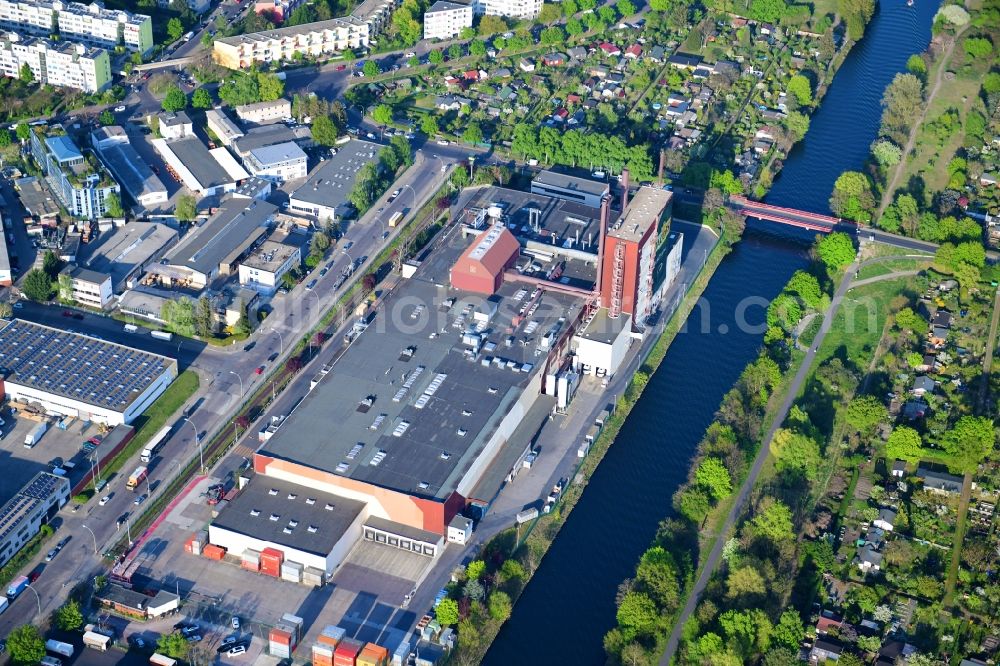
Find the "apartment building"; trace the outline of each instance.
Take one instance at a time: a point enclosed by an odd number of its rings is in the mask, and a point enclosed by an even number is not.
[[[443,0],[438,0],[424,13],[424,39],[450,39],[458,36],[464,28],[471,28],[473,21],[473,9],[471,5]]]
[[[8,33],[7,38],[0,40],[0,74],[9,78],[17,78],[24,64],[28,65],[36,81],[43,84],[72,88],[89,93],[99,92],[111,85],[112,77],[108,52],[103,49],[65,42],[56,42],[40,38],[22,38],[15,33]]]
[[[265,146],[252,150],[246,158],[244,164],[250,173],[254,176],[275,182],[280,184],[293,179],[306,178],[308,173],[307,166],[307,156],[295,142],[286,142],[274,145]]]
[[[261,32],[252,33],[219,39],[214,42],[213,59],[219,65],[236,70],[249,68],[253,63],[290,61],[297,52],[305,56],[316,57],[369,46],[370,27],[366,21],[350,16]]]
[[[70,138],[66,136],[62,127],[57,125],[48,129],[36,128],[31,137],[32,155],[45,175],[46,182],[62,205],[73,216],[88,219],[103,217],[107,215],[107,198],[113,193],[120,196],[120,188],[94,154],[84,155]]]
[[[276,100],[236,106],[235,113],[244,126],[249,123],[259,125],[279,122],[292,117],[290,101],[284,98],[280,98]]]
[[[121,45],[128,50],[145,54],[153,48],[152,18],[148,16],[119,10],[107,10],[99,0],[87,5],[81,3],[56,0],[0,0],[0,28],[47,38],[55,34],[70,42],[81,42],[90,45],[111,48]]]
[[[187,0],[187,4],[190,9],[197,14],[203,14],[211,8],[211,0]],[[169,8],[170,0],[157,0],[157,6],[163,9]]]
[[[104,309],[111,301],[113,295],[111,275],[70,264],[63,268],[59,276],[66,275],[66,279],[59,279],[59,295],[61,299],[72,301],[97,309]]]
[[[473,0],[473,12],[478,15],[494,15],[522,19],[535,19],[541,12],[542,0]]]

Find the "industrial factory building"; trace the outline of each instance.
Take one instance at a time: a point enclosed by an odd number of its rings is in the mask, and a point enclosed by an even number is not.
[[[541,272],[529,266],[541,260],[522,253],[521,226],[528,239],[550,220],[531,212],[533,226],[519,224],[530,214],[512,203],[514,190],[491,189],[458,207],[463,233],[445,236],[373,314],[360,317],[346,338],[347,347],[329,372],[318,375],[308,395],[278,424],[271,426],[253,461],[255,472],[248,491],[224,511],[210,529],[210,542],[226,547],[231,555],[280,552],[284,559],[331,573],[359,538],[432,557],[439,553],[458,515],[481,515],[530,453],[530,443],[552,412],[567,408],[585,371],[609,375],[623,362],[632,340],[642,336],[634,324],[657,294],[646,286],[652,279],[657,232],[668,214],[669,192],[641,187],[634,197],[622,199],[624,213],[612,223],[609,197],[596,209],[550,197],[518,192],[558,217],[566,205],[578,207],[589,231],[620,237],[613,252],[624,255],[626,280],[613,274],[605,286],[602,271],[591,265],[591,282],[578,285],[547,269],[571,261],[556,254]],[[605,290],[616,308],[601,306]],[[567,221],[551,221],[554,229]]]
[[[47,413],[106,423],[112,426],[131,422],[159,397],[177,375],[177,364],[175,360],[82,335],[16,319],[0,329],[0,365],[5,371],[1,388],[11,402],[37,406]]]

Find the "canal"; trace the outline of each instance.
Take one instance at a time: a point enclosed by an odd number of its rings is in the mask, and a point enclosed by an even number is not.
[[[544,559],[485,658],[485,666],[550,664],[599,665],[605,662],[602,637],[615,623],[615,596],[618,583],[632,575],[639,557],[651,542],[660,520],[671,512],[671,497],[686,477],[691,457],[722,398],[761,345],[765,302],[777,294],[794,271],[808,263],[803,236],[785,236],[779,227],[752,221],[743,240],[721,264],[686,328],[677,338]],[[769,203],[825,213],[834,181],[843,170],[860,169],[878,130],[881,93],[897,72],[904,71],[907,57],[926,48],[938,2],[917,1],[914,7],[907,7],[904,0],[882,0],[864,39],[853,48],[829,89],[804,141],[791,152],[767,199]],[[738,308],[754,299],[742,318],[749,326],[737,326]]]

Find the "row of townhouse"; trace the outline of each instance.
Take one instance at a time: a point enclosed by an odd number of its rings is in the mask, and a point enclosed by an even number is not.
[[[18,78],[24,65],[29,66],[35,81],[43,84],[73,88],[89,93],[100,92],[110,85],[112,79],[109,54],[106,50],[79,44],[52,41],[40,38],[22,38],[15,33],[9,33],[0,43],[0,75],[10,78]]]
[[[154,48],[151,16],[106,9],[101,2],[96,1],[89,5],[76,2],[64,2],[60,0],[0,0],[0,27],[15,32],[45,37],[57,34],[63,39],[111,49],[120,45],[128,50],[145,54]]]
[[[217,64],[234,70],[247,68],[256,62],[270,63],[291,60],[297,52],[309,57],[317,57],[346,50],[365,47],[369,44],[370,32],[368,23],[352,16],[219,39],[214,42],[213,58]]]

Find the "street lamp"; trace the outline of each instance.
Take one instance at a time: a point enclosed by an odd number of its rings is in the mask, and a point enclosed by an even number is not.
[[[91,534],[93,538],[94,544],[94,549],[95,555],[98,554],[98,548],[96,539],[96,535],[93,530],[86,525],[82,523],[82,527],[88,530]]]
[[[280,332],[277,328],[269,329],[278,335],[279,339],[279,356],[283,355],[283,337]]]
[[[240,383],[241,389],[241,396],[245,395],[244,394],[244,390],[242,377],[237,373],[234,371],[229,371],[229,374],[232,374],[238,378]]]
[[[29,584],[26,584],[26,588],[31,590],[35,594],[38,608],[38,615],[41,616],[42,612],[39,593]]]
[[[190,424],[194,432],[196,442],[199,448],[200,464],[202,471],[206,467],[204,466],[203,453],[201,438],[199,435],[197,428],[190,419],[184,418],[183,420]]]

